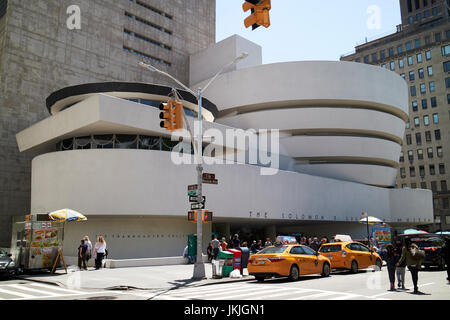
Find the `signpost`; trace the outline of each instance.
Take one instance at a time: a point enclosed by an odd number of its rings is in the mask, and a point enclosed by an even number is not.
[[[205,173],[203,173],[202,178],[202,183],[209,184],[213,184],[217,185],[218,184],[218,180],[215,178],[215,174]]]

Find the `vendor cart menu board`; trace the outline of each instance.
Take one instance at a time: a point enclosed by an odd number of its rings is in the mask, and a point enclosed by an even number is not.
[[[31,249],[30,247],[32,259],[35,259],[35,265],[39,265],[44,268],[51,267],[54,256],[58,249],[59,244],[58,235],[58,229],[52,229],[52,224],[43,222],[44,223],[36,224],[32,227],[39,227],[37,228],[33,228],[32,232]]]
[[[390,244],[392,240],[391,237],[391,232],[390,228],[372,228],[373,236],[376,240],[380,246],[380,247],[384,248],[387,244]]]

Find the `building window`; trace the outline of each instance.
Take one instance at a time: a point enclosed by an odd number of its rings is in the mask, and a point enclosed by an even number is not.
[[[414,20],[413,16],[409,16],[408,19],[409,24],[413,24]]]
[[[422,99],[422,109],[425,109],[423,110],[427,109],[427,99]]]
[[[438,124],[439,122],[439,118],[438,113],[434,113],[436,114],[433,114],[433,122],[434,124]]]
[[[394,55],[394,48],[389,48],[388,53],[389,51],[389,57],[395,56]]]
[[[423,84],[420,84],[420,90],[421,94],[426,94],[426,88],[425,84],[421,83]]]
[[[435,175],[435,168],[434,164],[430,164],[429,167],[430,176],[431,174],[432,176]]]
[[[443,174],[441,175],[445,174],[445,164],[441,163],[440,165],[439,163],[439,174]]]
[[[444,72],[449,72],[450,70],[450,61],[447,61],[443,63]]]
[[[413,101],[412,104],[412,108],[413,112],[417,112],[418,110],[418,103],[417,101]]]
[[[447,77],[445,80],[446,88],[450,88],[450,77]]]
[[[416,96],[416,87],[415,86],[411,86],[410,88],[411,96]]]
[[[427,155],[429,159],[432,159],[433,157],[433,149],[434,148],[431,147],[427,148]]]
[[[410,124],[409,120],[406,124],[405,128],[408,129],[410,128]]]
[[[412,150],[409,150],[408,153],[408,159],[409,161],[413,161],[414,159],[414,155]]]
[[[423,149],[418,149],[417,152],[418,160],[423,160]]]
[[[407,42],[405,45],[406,51],[410,51],[412,49],[411,44],[411,42]]]
[[[400,54],[403,52],[403,48],[402,45],[398,45],[400,46],[397,46],[397,53]]]
[[[383,59],[385,59],[385,50],[381,50],[383,51],[380,51],[380,57],[381,61]]]
[[[401,178],[406,178],[406,172],[405,168],[400,168],[400,174]]]
[[[369,56],[365,56],[364,59],[364,63],[368,64],[369,62]]]
[[[399,68],[403,68],[404,66],[404,60],[403,59],[399,59],[398,61],[399,65]]]
[[[447,99],[449,105],[450,103],[450,94],[447,94]]]
[[[407,4],[408,12],[412,12],[412,0],[407,0]]]
[[[393,61],[391,62],[390,63],[390,68],[393,72],[395,69],[395,62]]]
[[[421,47],[421,44],[420,39],[416,39],[415,42],[415,47],[416,49]]]
[[[425,178],[425,167],[423,166],[419,166],[419,176],[423,178],[424,176]]]
[[[426,131],[425,133],[425,137],[427,142],[431,142],[431,133],[430,131]]]
[[[430,116],[427,115],[423,116],[424,125],[427,126],[431,123],[429,121],[429,117]]]
[[[134,32],[127,29],[124,29],[124,33],[128,35],[132,36],[136,38],[147,42],[162,48],[167,50],[170,51],[173,49],[171,47],[167,45],[139,34]]]
[[[377,62],[377,53],[373,53],[372,56],[372,62]]]
[[[409,133],[408,135],[407,133],[406,138],[407,145],[411,145],[412,143],[411,135]]]
[[[429,88],[430,92],[434,92],[435,90],[435,83],[436,82],[433,81],[429,82]]]
[[[434,192],[438,191],[437,190],[437,183],[436,181],[432,181],[431,184],[431,190]]]
[[[435,136],[435,140],[441,140],[441,136],[440,129],[434,131]]]
[[[125,12],[125,16],[146,25],[158,30],[167,34],[172,35],[172,31],[171,31],[153,23],[149,21],[134,15],[128,12]]]
[[[172,20],[173,18],[173,16],[166,13],[160,10],[145,3],[139,0],[130,0],[130,2],[132,2],[149,10],[162,16]]]
[[[440,33],[435,33],[435,42],[441,42],[441,33],[439,32]]]
[[[407,58],[408,64],[408,66],[413,65],[413,60],[412,56],[408,56]]]
[[[415,177],[415,167],[409,167],[410,175],[410,177]]]
[[[425,69],[422,68],[418,69],[418,75],[420,79],[423,79],[424,77],[424,70]]]
[[[409,74],[409,79],[410,81],[414,81],[415,80],[415,76],[414,71],[410,71]]]
[[[423,60],[422,55],[423,54],[419,53],[416,55],[417,61],[417,63],[421,63]]]
[[[440,147],[435,148],[437,149],[437,156],[441,158],[443,157],[443,151],[442,147],[438,146]]]
[[[405,80],[406,78],[405,79],[405,74],[403,73],[399,75]]]
[[[427,61],[431,60],[431,51],[429,50],[425,52],[426,59]]]
[[[442,198],[443,204],[442,208],[445,209],[449,209],[449,199],[448,197],[446,198]],[[446,216],[445,219],[446,217],[446,224],[450,224],[450,216]]]
[[[427,189],[427,187],[426,182],[421,182],[421,189]]]
[[[415,117],[414,120],[414,125],[415,127],[419,127],[420,126],[420,122],[419,117]]]
[[[422,142],[421,139],[421,133],[417,133],[415,135],[416,139],[416,143],[419,147],[422,143],[420,142]]]
[[[412,189],[416,189],[417,188],[417,184],[415,183],[411,183],[411,187]]]
[[[435,97],[431,97],[430,100],[431,102],[431,106],[432,108],[437,107],[437,98]]]
[[[442,56],[446,56],[450,54],[450,45],[445,45],[447,46],[443,46],[441,49],[442,53]]]
[[[447,185],[446,180],[442,180],[440,181],[441,185],[441,191],[447,191]]]
[[[432,76],[433,74],[433,70],[432,66],[428,66],[427,69],[428,76]]]
[[[400,155],[399,162],[404,162],[404,152],[401,152]]]

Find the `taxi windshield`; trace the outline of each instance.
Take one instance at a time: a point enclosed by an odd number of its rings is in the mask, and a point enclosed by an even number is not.
[[[258,254],[270,254],[283,253],[287,248],[287,246],[271,246],[273,247],[269,247],[265,248],[258,252]]]

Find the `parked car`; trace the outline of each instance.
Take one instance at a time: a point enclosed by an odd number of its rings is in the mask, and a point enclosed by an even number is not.
[[[445,243],[442,237],[431,236],[433,237],[421,237],[411,238],[411,241],[416,244],[417,244],[420,249],[425,251],[425,258],[422,262],[422,265],[426,268],[433,266],[437,266],[440,270],[444,270],[446,265],[444,257],[442,255],[442,249]]]
[[[253,275],[259,281],[264,281],[264,279],[275,277],[287,277],[292,281],[298,280],[299,276],[314,274],[319,274],[325,277],[329,276],[331,269],[331,264],[329,259],[320,255],[309,247],[301,245],[279,245],[265,248],[257,253],[252,255],[249,260],[248,267],[249,275]]]
[[[319,250],[320,255],[328,258],[331,262],[333,269],[346,269],[351,271],[354,273],[361,269],[365,269],[371,267],[376,267],[375,270],[381,270],[382,266],[382,259],[374,250],[361,243],[354,241],[349,241],[345,242],[339,242],[323,244]]]
[[[16,274],[16,267],[14,262],[11,257],[13,256],[2,250],[0,250],[0,277],[8,276],[12,276]]]

